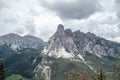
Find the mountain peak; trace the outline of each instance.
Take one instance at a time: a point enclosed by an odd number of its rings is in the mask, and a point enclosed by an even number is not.
[[[2,35],[2,36],[10,36],[10,37],[14,37],[17,36],[17,37],[22,37],[19,35],[14,33],[8,33],[8,34]],[[1,36],[0,37],[1,37]]]
[[[67,35],[72,36],[72,34],[73,34],[71,29],[66,29],[65,32]]]
[[[49,56],[53,56],[58,58],[61,57],[65,58],[84,56],[88,53],[95,55],[101,58],[104,56],[106,57],[107,56],[115,57],[117,54],[115,53],[120,53],[119,48],[120,50],[120,46],[116,46],[115,42],[107,41],[102,39],[98,37],[94,34],[89,32],[88,33],[84,33],[79,30],[74,32],[73,33],[71,29],[68,29],[64,30],[64,26],[61,24],[59,24],[57,30],[57,32],[49,39],[48,44],[45,48],[43,52]]]
[[[44,47],[44,42],[40,39],[36,37],[28,35],[24,36],[23,37],[17,34],[13,33],[11,33],[4,35],[0,36],[0,45],[2,45],[6,44],[12,48],[14,50],[21,50],[27,48],[32,48],[36,49]]]
[[[57,28],[57,31],[61,31],[59,32],[64,31],[64,26],[61,24],[59,24]]]

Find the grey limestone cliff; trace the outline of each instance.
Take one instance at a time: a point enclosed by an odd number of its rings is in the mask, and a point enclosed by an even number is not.
[[[50,56],[59,57],[67,58],[71,57],[75,57],[79,55],[84,56],[88,53],[90,54],[94,54],[98,56],[99,57],[104,57],[108,56],[113,57],[117,56],[120,52],[120,44],[116,42],[114,42],[107,40],[104,39],[95,35],[95,34],[88,32],[89,33],[84,33],[79,30],[74,32],[73,33],[71,29],[68,29],[64,30],[64,26],[61,24],[59,24],[56,32],[52,37],[50,37],[46,47],[45,46],[44,53]]]

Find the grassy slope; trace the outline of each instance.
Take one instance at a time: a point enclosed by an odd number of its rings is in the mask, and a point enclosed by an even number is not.
[[[5,80],[21,80],[19,79],[26,80],[31,80],[29,79],[23,78],[21,75],[13,74],[12,75],[7,77]]]
[[[5,60],[5,68],[6,76],[10,76],[12,74],[19,74],[23,76],[24,77],[31,79],[34,75],[33,71],[34,69],[41,60],[42,58],[40,55],[40,50],[30,49],[27,49],[17,52],[19,54],[15,54],[9,57]],[[33,62],[36,58],[36,62],[34,64]]]
[[[92,76],[94,73],[94,71],[92,70],[85,64],[81,61],[73,61],[69,59],[63,59],[59,58],[61,59],[52,59],[53,63],[49,66],[52,68],[52,80],[57,80],[61,79],[64,75],[64,73],[70,71],[72,69],[76,69],[81,72],[85,73],[89,76]],[[88,64],[92,67],[97,71],[102,70],[107,73],[106,78],[107,76],[109,80],[111,78],[114,79],[116,67],[115,64],[120,64],[120,60],[117,60],[119,59],[109,57],[105,58],[100,58],[95,55],[88,54],[87,56],[86,54],[85,60],[87,63]]]
[[[52,74],[51,78],[53,78],[50,80],[62,80],[63,76],[64,78],[64,73],[67,72],[68,72],[73,69],[75,69],[81,72],[88,74],[94,73],[91,69],[82,62],[73,61],[69,59],[56,59],[52,61],[54,62],[49,66],[52,68]]]
[[[116,64],[120,64],[120,60],[116,58],[106,57],[108,58],[102,57],[104,58],[100,58],[95,55],[87,54],[85,58],[85,59],[88,63],[90,65],[97,71],[101,70],[105,72],[106,72],[106,74],[107,80],[112,80],[116,78],[115,75],[116,77],[116,73],[115,73],[117,69],[116,66]]]

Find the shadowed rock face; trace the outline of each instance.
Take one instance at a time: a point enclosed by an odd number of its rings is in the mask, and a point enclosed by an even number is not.
[[[98,37],[94,34],[89,32],[85,34],[86,33],[84,33],[79,30],[74,32],[73,33],[71,29],[68,29],[64,30],[64,27],[61,23],[60,26],[59,24],[56,32],[53,36],[49,38],[48,44],[45,49],[46,49],[46,52],[48,56],[50,53],[50,56],[54,55],[56,56],[61,55],[60,53],[62,48],[63,49],[64,47],[65,52],[64,52],[61,53],[64,55],[64,53],[66,52],[70,54],[71,56],[69,57],[74,57],[80,54],[80,55],[85,56],[86,54],[87,53],[94,54],[98,56],[98,57],[109,56],[115,57],[116,55],[120,53],[120,44],[119,44],[115,42],[109,41],[102,38]],[[63,56],[61,56],[61,57],[65,57]]]
[[[61,32],[64,31],[64,26],[61,24],[59,24],[57,30],[57,32]]]
[[[12,48],[14,50],[19,50],[27,48],[32,48],[36,49],[44,47],[44,42],[40,39],[36,37],[28,35],[22,37],[22,36],[12,33],[8,34],[7,34],[0,37],[0,45],[2,45],[6,44]]]
[[[66,29],[65,32],[66,35],[71,36],[73,35],[72,30],[70,29]]]

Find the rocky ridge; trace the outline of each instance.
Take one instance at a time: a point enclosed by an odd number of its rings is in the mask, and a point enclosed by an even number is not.
[[[79,30],[74,32],[73,33],[71,29],[68,29],[64,30],[64,26],[61,24],[59,24],[57,30],[53,36],[49,38],[49,40],[46,47],[44,48],[43,52],[45,55],[52,56],[58,58],[62,57],[63,58],[80,57],[81,57],[81,60],[83,56],[84,57],[87,53],[92,54],[94,54],[99,57],[100,57],[100,58],[109,56],[110,57],[117,57],[115,56],[119,55],[120,51],[120,44],[116,42],[111,42],[113,41],[106,40],[103,38],[99,37],[92,33],[88,32],[89,33],[84,33]]]
[[[31,48],[38,49],[42,47],[44,47],[44,43],[43,40],[40,39],[36,37],[29,35],[23,36],[23,37],[19,35],[12,33],[8,34],[7,34],[0,37],[0,45],[5,45],[5,44],[9,46],[14,50],[21,50],[27,48]]]

